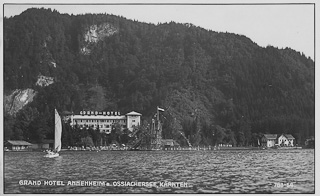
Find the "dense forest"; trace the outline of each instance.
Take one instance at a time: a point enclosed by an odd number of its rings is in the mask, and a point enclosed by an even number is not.
[[[161,116],[163,124],[163,138],[172,138],[182,145],[187,145],[185,138],[189,139],[192,145],[213,145],[221,143],[243,146],[256,145],[258,139],[264,133],[291,133],[299,144],[303,144],[305,139],[315,134],[315,90],[314,61],[299,52],[289,48],[281,49],[270,46],[262,48],[245,36],[229,33],[216,32],[189,24],[181,24],[173,22],[161,24],[147,24],[117,16],[104,14],[69,15],[48,9],[28,9],[20,15],[4,19],[4,96],[8,96],[16,89],[34,89],[37,93],[33,100],[14,115],[4,113],[4,139],[21,139],[32,142],[41,142],[44,138],[53,139],[54,107],[60,112],[67,111],[77,113],[82,110],[105,111],[119,111],[123,113],[134,111],[141,113],[144,123],[149,122],[154,115],[157,105],[165,109]],[[55,82],[46,86],[37,85],[38,76],[53,77]],[[91,130],[81,135],[97,141],[100,136]],[[66,133],[71,133],[70,127],[65,124]]]

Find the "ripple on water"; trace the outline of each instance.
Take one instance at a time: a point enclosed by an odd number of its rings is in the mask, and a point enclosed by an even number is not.
[[[314,150],[302,150],[280,151],[274,150],[260,151],[236,150],[234,151],[142,151],[138,152],[120,151],[80,152],[72,152],[68,151],[62,152],[60,157],[55,159],[43,158],[43,153],[33,152],[9,152],[4,155],[4,179],[6,193],[314,193]],[[111,183],[115,181],[156,182],[187,182],[189,187],[109,187],[45,186],[22,186],[18,183],[20,179],[33,180],[61,180],[65,182],[83,180],[99,180]],[[294,187],[277,188],[274,183],[293,183]]]

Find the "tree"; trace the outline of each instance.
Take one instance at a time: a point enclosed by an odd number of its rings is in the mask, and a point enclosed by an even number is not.
[[[94,146],[94,144],[92,138],[90,136],[86,136],[88,137],[81,138],[81,142],[84,147],[89,147],[87,146],[91,147],[89,146]]]
[[[241,131],[244,135],[245,139],[245,145],[248,146],[251,140],[251,127],[249,123],[247,122],[241,122],[240,127],[240,133]]]
[[[244,133],[240,131],[240,132],[237,133],[237,142],[239,146],[244,146],[245,144],[245,139],[246,141]]]
[[[151,128],[149,124],[145,119],[141,124],[141,125],[135,128],[137,129],[136,131],[137,139],[142,141],[141,142],[140,148],[141,147],[146,149],[150,149],[151,147],[151,140],[155,138],[153,137],[155,136],[151,135],[150,127]]]
[[[14,133],[14,129],[15,119],[9,115],[5,114],[4,117],[4,139],[7,140],[11,139],[12,138]]]
[[[13,139],[25,140],[29,141],[32,140],[36,140],[38,139],[34,138],[33,129],[32,131],[31,126],[33,126],[32,122],[37,122],[33,120],[37,119],[39,117],[39,113],[36,108],[27,107],[18,112],[16,119],[16,123],[14,126],[14,130]]]
[[[236,146],[237,144],[235,136],[235,134],[232,130],[231,132],[231,129],[226,129],[224,141],[224,143],[229,144],[233,145],[231,146]]]
[[[31,122],[30,123],[29,128],[28,126],[29,132],[29,136],[31,141],[35,141],[35,142],[39,143],[43,142],[43,139],[45,139],[47,134],[48,134],[50,130],[48,126],[45,118],[39,116]]]
[[[129,134],[128,132],[123,132],[122,136],[121,134],[120,137],[121,144],[123,144],[127,145],[130,139]]]
[[[123,134],[121,124],[117,122],[115,123],[113,123],[111,129],[111,134],[112,142],[116,142],[121,143],[121,135]]]
[[[99,146],[101,142],[101,135],[100,130],[98,127],[97,129],[89,128],[88,133],[89,131],[89,134],[92,139],[95,146]]]
[[[225,134],[226,130],[225,129],[218,125],[216,125],[212,128],[214,128],[214,144],[217,145],[222,143],[224,138],[226,137],[226,132]]]

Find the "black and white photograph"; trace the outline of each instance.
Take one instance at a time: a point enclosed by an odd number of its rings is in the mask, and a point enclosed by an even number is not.
[[[313,1],[208,1],[76,1],[57,2],[22,1],[2,2],[2,34],[0,42],[2,50],[2,113],[1,180],[1,194],[80,194],[282,194],[316,194],[316,122],[316,39],[317,4]]]

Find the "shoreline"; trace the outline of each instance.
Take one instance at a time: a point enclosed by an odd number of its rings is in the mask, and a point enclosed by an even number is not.
[[[306,149],[315,149],[313,148],[309,148],[298,146],[300,147],[287,147],[273,148],[245,147],[228,147],[210,148],[212,149],[206,148],[190,148],[170,149],[158,149],[160,150],[154,149],[75,149],[61,149],[61,152],[70,151],[84,152],[88,152],[113,151],[224,151],[231,150],[229,151],[238,150],[296,150],[301,149],[299,150]],[[15,150],[3,151],[6,152],[44,152],[45,149],[31,149],[27,150]]]

